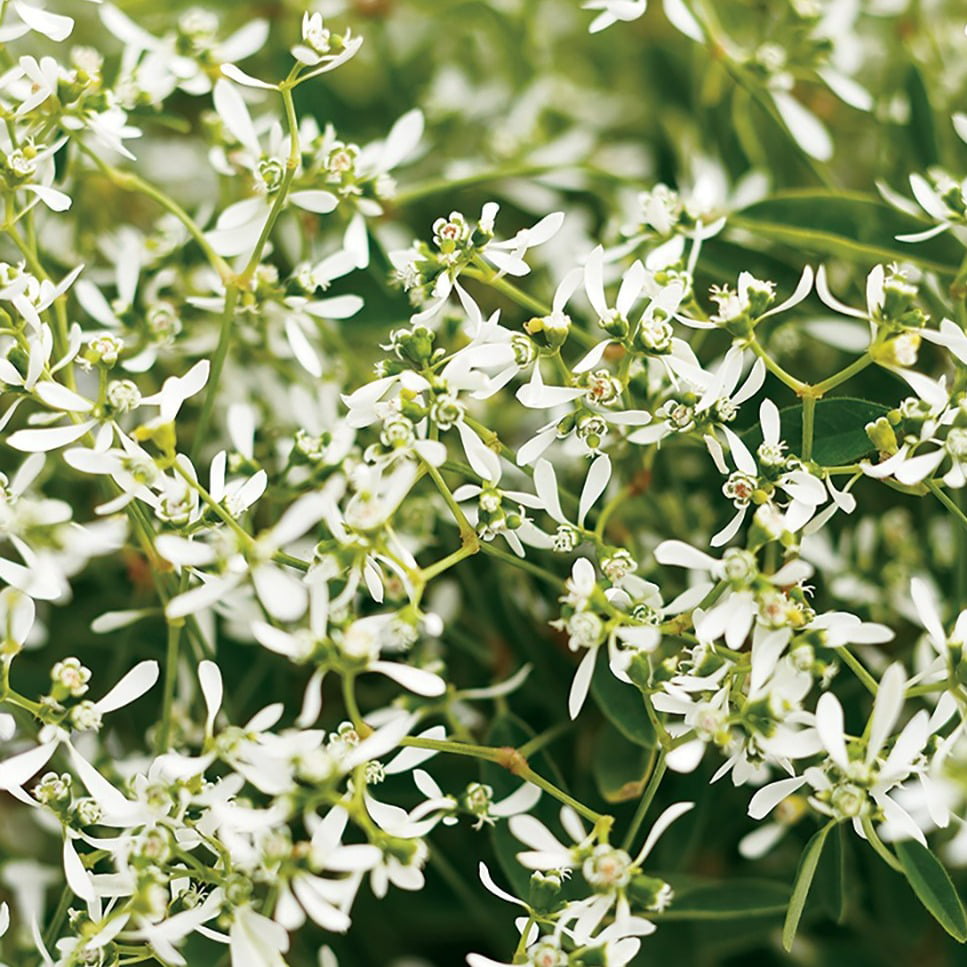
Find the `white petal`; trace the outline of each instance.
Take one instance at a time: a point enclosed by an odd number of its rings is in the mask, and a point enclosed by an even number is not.
[[[805,778],[797,776],[776,781],[768,784],[759,789],[753,796],[749,804],[748,813],[753,819],[761,820],[785,799],[806,783]]]
[[[583,526],[586,515],[590,509],[604,492],[607,487],[611,477],[612,468],[610,459],[607,454],[601,453],[594,461],[589,470],[580,496],[578,522],[579,526]]]
[[[74,20],[69,17],[56,14],[35,7],[19,0],[15,0],[14,7],[21,20],[33,30],[56,42],[60,42],[66,39],[72,32],[74,25]]]
[[[69,835],[64,838],[63,851],[63,861],[66,881],[75,894],[85,901],[93,902],[96,895],[93,882],[90,874],[84,866],[77,852]]]
[[[529,812],[542,796],[540,788],[530,783],[524,783],[521,787],[505,798],[492,805],[490,811],[491,815],[502,817],[507,817],[518,814]]]
[[[456,425],[468,461],[475,472],[484,480],[495,484],[501,478],[501,467],[499,455],[486,446],[474,430],[461,420]]]
[[[199,682],[207,710],[206,721],[206,734],[211,734],[215,718],[221,706],[223,698],[223,683],[220,670],[216,664],[209,660],[204,660],[199,664],[198,671]]]
[[[248,109],[243,98],[236,88],[225,79],[220,78],[214,83],[213,98],[215,109],[224,125],[240,144],[255,158],[260,158],[262,153]]]
[[[289,200],[298,207],[317,214],[327,214],[335,210],[338,205],[338,197],[330,192],[319,190],[304,190],[294,192],[289,195]]]
[[[566,519],[561,508],[556,475],[553,465],[545,459],[541,459],[536,462],[534,469],[534,482],[536,492],[548,514],[558,523],[565,523]]]
[[[44,452],[53,450],[74,442],[78,440],[94,427],[95,421],[90,420],[77,424],[73,424],[35,429],[22,429],[15,432],[7,439],[7,443],[12,447],[23,452]]]
[[[655,560],[660,564],[683,567],[693,570],[716,572],[720,565],[718,560],[679,540],[671,540],[660,543],[654,552]]]
[[[844,770],[848,769],[849,762],[846,750],[844,731],[844,720],[842,707],[838,699],[831,692],[826,692],[819,699],[816,710],[816,726],[825,748],[837,766]]]
[[[788,93],[783,91],[772,91],[771,94],[776,107],[790,134],[804,152],[820,161],[829,161],[833,154],[833,142],[826,128],[813,113],[804,107]]]
[[[127,705],[135,701],[152,688],[159,678],[159,665],[157,661],[151,660],[145,660],[136,665],[127,673],[121,679],[105,696],[95,703],[95,707],[101,714],[105,714]]]
[[[481,881],[488,891],[497,897],[509,903],[521,906],[528,910],[526,903],[499,887],[493,879],[488,868],[484,862],[480,861],[478,867],[478,874]],[[477,955],[470,955],[467,963],[473,965],[474,961],[470,958]],[[486,963],[482,958],[479,963]]]
[[[439,676],[431,672],[398,662],[374,661],[369,664],[367,670],[381,673],[392,679],[410,691],[423,696],[434,697],[444,694],[446,690],[446,682]]]
[[[577,717],[587,697],[594,668],[597,648],[589,649],[581,661],[575,673],[569,693],[568,705],[569,714],[572,720]]]
[[[680,802],[667,807],[654,822],[643,846],[636,859],[636,864],[641,864],[649,854],[660,837],[671,824],[694,807],[694,802]]]
[[[0,763],[0,789],[10,790],[22,786],[38,772],[50,759],[58,745],[58,741],[52,741],[13,756]]]

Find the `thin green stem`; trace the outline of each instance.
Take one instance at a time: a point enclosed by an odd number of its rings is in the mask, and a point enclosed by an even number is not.
[[[855,655],[850,651],[848,646],[844,645],[836,649],[843,661],[854,673],[868,691],[875,697],[878,691],[878,685],[875,679]]]
[[[810,461],[812,456],[814,437],[816,398],[810,395],[803,398],[802,444],[801,456],[804,461]]]
[[[106,177],[114,184],[123,190],[137,192],[153,200],[178,219],[202,250],[206,258],[219,274],[223,281],[227,282],[232,277],[231,269],[224,259],[216,253],[206,238],[203,231],[191,216],[175,201],[159,189],[136,174],[118,169],[105,162],[97,153],[79,141],[75,141],[82,153],[92,160]]]
[[[525,558],[520,558],[495,546],[488,542],[481,542],[480,550],[490,556],[503,561],[527,572],[555,587],[561,587],[562,579],[553,573]]]
[[[775,376],[795,393],[801,396],[808,392],[809,388],[806,384],[790,374],[785,370],[770,356],[756,339],[752,338],[748,341],[748,346],[758,358],[762,359],[768,371]]]
[[[666,771],[667,766],[665,749],[656,749],[652,751],[651,762],[651,772],[647,783],[622,843],[622,847],[626,852],[630,852],[639,829],[651,805]]]
[[[356,700],[355,691],[355,674],[347,673],[341,678],[342,693],[348,717],[357,731],[361,736],[368,735],[371,731],[364,721]]]
[[[428,462],[423,460],[426,472],[437,488],[451,512],[460,531],[461,538],[468,546],[479,542],[474,528],[467,519],[462,509],[453,496],[452,492],[437,468]]]
[[[597,825],[606,825],[610,827],[611,817],[594,811],[548,780],[534,771],[520,751],[511,747],[497,747],[483,746],[446,740],[438,740],[414,737],[406,737],[400,743],[405,747],[420,748],[481,759],[500,765],[518,777],[537,786],[562,803],[568,805],[585,818]]]
[[[424,583],[439,575],[463,560],[477,553],[480,548],[472,543],[463,545],[452,553],[431,565],[421,569],[419,573]]]
[[[880,839],[871,821],[868,817],[864,817],[861,821],[863,829],[869,843],[876,853],[896,872],[903,873],[903,868],[897,859],[887,848]]]
[[[926,481],[926,485],[929,490],[964,527],[967,527],[967,516],[954,500],[947,495],[934,480]]]
[[[159,754],[166,752],[170,746],[174,698],[177,679],[181,633],[184,623],[184,619],[168,619],[163,696],[162,719],[158,734],[157,749]],[[183,569],[180,581],[179,594],[187,589],[189,574],[188,569]]]
[[[824,380],[813,385],[811,389],[817,398],[822,396],[867,368],[874,362],[867,351],[846,367]]]
[[[541,733],[537,735],[522,745],[518,747],[518,752],[527,759],[536,752],[548,745],[570,729],[575,724],[571,721],[565,721],[553,726]]]
[[[261,261],[262,253],[277,220],[284,206],[301,157],[301,151],[297,120],[291,86],[282,86],[281,91],[290,139],[290,150],[281,184],[275,195],[271,209],[247,264],[241,275],[240,280],[243,284],[250,280]]]
[[[496,747],[485,746],[468,743],[457,742],[450,740],[433,739],[418,737],[405,737],[400,741],[402,746],[466,756],[493,762],[499,764],[502,754],[506,756],[506,751]]]
[[[453,179],[435,179],[415,185],[397,192],[391,202],[396,206],[400,206],[435,195],[451,193],[462,188],[485,184],[506,178],[519,177],[530,177],[561,170],[559,166],[547,165],[522,165],[502,170],[488,170]]]
[[[217,346],[211,362],[211,370],[191,452],[194,462],[206,439],[221,376],[231,342],[235,313],[241,291],[247,288],[261,261],[262,255],[277,220],[283,209],[300,160],[301,153],[298,126],[290,82],[286,82],[281,89],[290,139],[290,150],[281,184],[275,194],[271,208],[244,270],[237,277],[227,276],[224,308]]]
[[[43,935],[44,945],[49,949],[58,938],[62,926],[66,918],[74,897],[73,891],[69,886],[65,885],[54,913]]]
[[[950,687],[949,682],[945,680],[944,681],[918,685],[907,688],[905,692],[905,697],[910,698],[933,694],[948,691]]]
[[[211,367],[201,410],[195,432],[191,453],[192,463],[196,462],[202,446],[206,441],[217,394],[217,389],[229,349],[239,295],[239,286],[237,280],[232,280],[226,288],[225,301],[216,349],[211,361]]]
[[[535,772],[528,765],[519,770],[515,770],[515,774],[537,786],[562,803],[569,806],[582,816],[597,825],[603,820],[610,818],[591,809]]]

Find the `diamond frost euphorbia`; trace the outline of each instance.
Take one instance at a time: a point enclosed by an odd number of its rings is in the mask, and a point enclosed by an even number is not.
[[[890,794],[924,767],[921,756],[928,738],[928,713],[922,709],[913,716],[891,743],[888,753],[883,752],[895,729],[902,708],[906,677],[901,665],[894,664],[883,674],[864,737],[857,739],[845,735],[843,708],[834,694],[828,692],[820,698],[816,710],[816,728],[828,759],[824,764],[807,769],[802,776],[779,780],[760,789],[750,801],[749,811],[753,818],[761,818],[784,799],[805,785],[811,786],[810,806],[837,821],[850,821],[858,835],[865,838],[870,834],[872,822],[886,820],[905,835],[925,843],[924,835],[912,818]]]
[[[638,853],[633,858],[625,851],[600,840],[595,832],[588,833],[575,813],[564,808],[561,813],[561,824],[575,843],[571,846],[563,845],[538,819],[519,815],[510,820],[511,831],[529,850],[517,855],[524,867],[536,870],[579,870],[590,892],[586,898],[567,902],[559,915],[559,922],[578,945],[650,934],[656,928],[645,916],[634,914],[633,909],[661,912],[671,901],[673,894],[668,884],[644,872],[643,865],[659,838],[672,823],[693,808],[693,803],[681,802],[668,807],[656,820]],[[606,928],[600,929],[602,922],[611,913],[614,921]]]
[[[731,522],[711,539],[712,546],[720,546],[729,542],[739,530],[752,503],[761,504],[776,501],[776,490],[781,491],[786,501],[773,504],[783,510],[783,528],[791,532],[799,531],[810,521],[819,506],[828,500],[826,489],[820,481],[802,467],[801,462],[786,455],[786,444],[781,438],[780,415],[777,407],[769,400],[764,400],[759,410],[763,441],[757,449],[758,462],[739,437],[727,426],[721,428],[727,440],[736,470],[731,474],[715,438],[707,437],[706,442],[720,472],[729,475],[723,489],[725,496],[731,499],[737,511]]]
[[[896,2],[724,4],[598,0],[549,14],[547,5],[352,4],[252,18],[246,5],[149,11],[13,0],[1,5],[0,453],[0,779],[5,825],[0,841],[0,961],[21,967],[222,962],[235,967],[323,967],[415,957],[428,962],[565,967],[722,959],[721,930],[666,928],[666,920],[742,920],[728,956],[778,954],[774,915],[787,907],[781,942],[789,952],[801,923],[816,960],[885,961],[908,949],[955,961],[939,931],[967,942],[967,912],[945,865],[963,864],[965,661],[967,424],[964,179],[954,147],[967,122],[956,110],[963,25],[938,2],[916,18]],[[488,890],[519,914],[502,935],[483,901]],[[878,185],[884,171],[908,175],[915,204]],[[824,881],[823,904],[805,904],[814,874]],[[839,915],[834,944],[819,917]],[[908,915],[916,898],[937,923]],[[681,80],[672,99],[653,80]]]

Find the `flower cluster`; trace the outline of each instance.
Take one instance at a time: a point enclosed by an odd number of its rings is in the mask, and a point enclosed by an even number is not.
[[[967,866],[967,181],[964,177],[963,46],[950,55],[947,13],[883,56],[883,36],[909,32],[903,0],[767,2],[768,15],[690,0],[591,0],[566,14],[545,4],[436,5],[423,25],[377,1],[245,19],[244,7],[132,16],[107,2],[86,10],[14,0],[0,4],[0,447],[0,794],[0,959],[26,967],[229,964],[244,967],[388,963],[402,951],[482,966],[618,967],[651,961],[650,938],[672,919],[766,922],[755,943],[768,944],[776,915],[789,952],[817,875],[837,879],[838,917],[857,937],[884,917],[842,878],[875,862],[902,874],[940,930],[967,943],[967,913],[948,870]],[[916,151],[866,161],[871,191],[841,192],[837,150],[859,116],[873,130],[926,132]],[[655,69],[666,41],[701,73],[700,102],[670,106],[641,73],[640,41]],[[719,962],[717,941],[696,934],[682,961]],[[450,37],[453,14],[487,21],[465,45]],[[524,911],[505,937],[488,893]],[[651,47],[636,22],[644,16],[667,32]],[[953,64],[935,92],[926,80],[943,55]],[[889,187],[902,168],[915,202]],[[384,903],[387,937],[366,927]],[[562,51],[596,51],[588,66]]]

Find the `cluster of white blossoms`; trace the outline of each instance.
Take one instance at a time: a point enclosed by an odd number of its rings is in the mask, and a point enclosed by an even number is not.
[[[791,945],[827,835],[841,825],[907,880],[945,930],[967,941],[967,917],[943,865],[967,865],[967,600],[961,594],[967,569],[967,261],[949,271],[919,245],[967,245],[967,182],[936,168],[910,177],[915,203],[881,183],[881,194],[916,231],[874,240],[890,264],[863,261],[858,278],[819,257],[773,279],[723,274],[707,252],[761,187],[640,185],[616,223],[596,231],[568,209],[522,218],[513,194],[460,212],[459,183],[414,241],[398,171],[433,156],[420,109],[409,105],[384,136],[360,145],[316,116],[307,93],[360,52],[363,38],[310,10],[290,46],[285,79],[267,79],[269,23],[255,19],[231,34],[213,13],[192,8],[153,34],[108,2],[75,15],[95,22],[104,49],[74,45],[70,3],[0,2],[0,255],[0,600],[0,794],[15,833],[0,853],[0,958],[13,965],[217,964],[241,967],[332,966],[359,899],[422,890],[443,827],[492,831],[504,872],[493,875],[489,839],[472,862],[486,891],[524,910],[507,936],[466,957],[470,967],[632,965],[677,900],[676,869],[650,860],[660,835],[687,826],[722,789],[674,779],[706,770],[711,783],[728,776],[753,821],[732,850],[753,861],[811,831],[789,904],[783,942]],[[801,100],[803,76],[863,112],[875,99],[856,79],[855,3],[790,3],[788,45],[726,43],[709,4],[665,0],[662,15],[691,42],[715,45],[809,165],[833,156],[829,130]],[[612,798],[544,766],[551,741],[600,720],[636,753]],[[541,734],[496,729],[535,681],[552,722]],[[645,0],[591,0],[591,33],[644,16]],[[817,304],[815,365],[782,350],[782,335]],[[894,537],[915,498],[943,517],[928,537]],[[158,163],[159,126],[190,134],[191,147]],[[856,380],[881,389],[875,402],[841,395]],[[925,544],[958,544],[939,572]],[[837,297],[853,280],[867,293],[862,309]],[[601,800],[636,800],[633,814],[602,812]],[[549,182],[538,193],[566,209],[567,192]],[[507,607],[518,617],[508,633],[490,613]],[[684,802],[661,786],[667,776],[692,791]],[[738,217],[733,241],[748,242],[754,226]],[[182,204],[186,176],[206,185]],[[964,114],[944,122],[967,142]],[[453,763],[482,762],[455,782]]]

